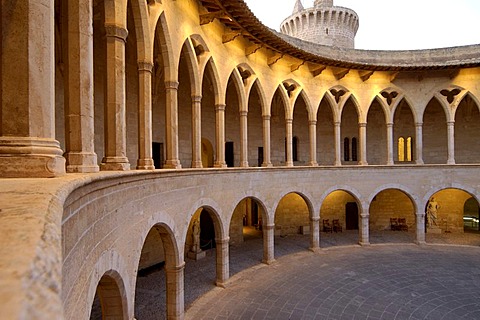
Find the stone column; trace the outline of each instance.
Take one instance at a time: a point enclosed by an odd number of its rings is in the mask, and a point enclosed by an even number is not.
[[[271,147],[270,128],[270,124],[271,116],[269,115],[264,115],[262,116],[263,120],[263,132],[264,156],[264,160],[262,166],[265,167],[270,167],[272,166],[271,159]]]
[[[454,126],[455,122],[453,121],[448,121],[447,124],[448,144],[448,157],[447,164],[455,164],[455,138],[454,136],[455,130]]]
[[[241,150],[240,157],[240,166],[243,167],[249,167],[248,158],[248,112],[246,111],[240,111],[240,137],[241,135],[240,146]]]
[[[342,145],[341,142],[341,122],[335,122],[334,124],[335,144],[335,161],[334,165],[336,166],[340,166],[342,165],[341,156]]]
[[[155,169],[152,154],[152,94],[151,89],[153,64],[149,62],[138,62],[139,82],[139,88],[138,111],[139,112],[138,127],[139,132],[138,135],[138,150],[139,158],[137,161],[137,169],[147,170],[151,170]]]
[[[285,119],[286,123],[286,166],[291,167],[293,166],[293,151],[292,147],[293,137],[293,119]]]
[[[310,166],[318,166],[317,157],[317,142],[316,127],[317,121],[315,120],[310,120],[309,122],[310,150]]]
[[[192,161],[191,168],[203,168],[202,161],[202,154],[201,131],[201,102],[202,96],[192,96]]]
[[[315,218],[310,218],[310,230],[311,234],[310,241],[310,249],[311,251],[315,251],[319,249],[320,247],[320,222],[319,224],[320,218],[318,217],[313,217]]]
[[[420,211],[416,213],[416,236],[415,243],[421,245],[426,244],[425,229],[425,213]]]
[[[180,169],[181,165],[179,159],[178,130],[178,89],[179,83],[176,81],[165,81],[166,97],[166,159],[165,163],[164,168],[169,169]]]
[[[105,155],[102,161],[101,170],[130,170],[130,165],[126,153],[126,123],[125,58],[125,45],[128,32],[123,26],[105,24],[106,36],[106,82],[105,105]]]
[[[262,262],[266,264],[271,264],[275,261],[274,256],[274,230],[275,226],[273,225],[263,225],[263,246],[264,244],[263,253],[263,260]]]
[[[359,244],[362,245],[370,245],[369,238],[369,213],[364,213],[362,212],[359,216],[360,221],[359,226],[360,226],[359,233],[360,238],[359,240]]]
[[[55,94],[54,77],[54,2],[47,0],[25,0],[21,1],[2,1],[0,27],[2,38],[0,60],[0,109],[0,174],[1,178],[12,177],[55,177],[65,174],[65,159],[59,143],[55,138],[55,126],[54,103]]]
[[[68,34],[66,38],[67,53],[65,57],[66,61],[65,88],[65,120],[66,128],[65,132],[67,172],[98,172],[97,156],[94,150],[94,112],[93,41],[92,10],[92,6],[81,5],[79,0],[68,1],[67,8],[68,13],[66,18]]]
[[[368,165],[367,158],[367,123],[359,123],[359,150],[360,156],[359,165]]]
[[[393,129],[393,123],[387,123],[387,165],[394,165],[394,154],[393,150],[394,148]]]
[[[423,157],[423,123],[417,123],[415,124],[416,130],[416,144],[415,142],[416,147],[416,151],[415,155],[416,159],[416,164],[420,165],[424,164]]]
[[[166,278],[167,312],[167,319],[173,319],[180,320],[184,318],[184,272],[185,264],[183,261],[182,264],[178,266],[170,267],[165,267]]]
[[[225,288],[229,279],[229,238],[224,239],[216,239],[216,284],[217,286]]]
[[[215,106],[216,116],[216,122],[215,126],[216,134],[216,158],[214,166],[220,168],[226,167],[225,156],[225,104],[219,104]]]

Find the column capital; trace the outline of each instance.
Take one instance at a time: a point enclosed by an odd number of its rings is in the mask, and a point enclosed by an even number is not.
[[[367,123],[365,122],[359,122],[358,124],[360,128],[364,128],[367,127]]]
[[[423,127],[423,122],[416,122],[415,125],[415,127],[419,128],[417,127]]]
[[[286,118],[285,120],[286,124],[292,124],[293,123],[293,119],[291,118]]]
[[[168,272],[180,272],[184,270],[185,266],[185,262],[183,260],[179,265],[175,266],[169,266],[165,265],[165,271]]]
[[[222,239],[216,238],[215,239],[216,244],[228,244],[230,240],[230,239],[231,238],[227,237]]]
[[[225,111],[226,105],[224,104],[216,104],[215,107],[215,111]]]
[[[394,124],[393,122],[387,122],[386,126],[387,124],[387,128],[391,128],[395,125]]]
[[[455,122],[455,120],[451,120],[447,121],[447,126],[454,126]]]
[[[317,120],[309,120],[309,125],[316,125],[317,124]]]
[[[271,115],[262,115],[263,120],[268,121],[272,120],[271,119]]]
[[[177,81],[165,81],[165,88],[168,90],[178,90],[179,84],[179,82]]]
[[[138,71],[144,71],[149,72],[151,73],[153,69],[153,63],[145,61],[138,61],[137,63],[138,67]]]
[[[320,217],[310,217],[310,221],[315,222],[319,222],[320,221]]]
[[[240,111],[239,112],[240,117],[247,117],[248,113],[248,111],[244,110]]]
[[[125,27],[113,24],[105,24],[106,37],[112,37],[117,38],[125,42],[128,36],[128,31]]]
[[[341,125],[341,121],[335,121],[334,124],[335,127],[340,127]]]
[[[266,230],[273,230],[275,227],[275,225],[263,225],[262,228]]]
[[[202,99],[202,96],[200,95],[192,95],[192,102],[197,103],[201,103]]]

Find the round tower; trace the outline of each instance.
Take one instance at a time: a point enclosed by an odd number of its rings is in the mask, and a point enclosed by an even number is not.
[[[315,0],[314,7],[305,9],[300,0],[296,0],[292,15],[284,20],[280,27],[280,31],[285,34],[304,40],[324,45],[348,48],[354,48],[355,36],[359,26],[359,18],[355,11],[348,8],[333,6],[333,0]]]

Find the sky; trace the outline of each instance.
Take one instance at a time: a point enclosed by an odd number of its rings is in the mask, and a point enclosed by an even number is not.
[[[355,49],[378,50],[406,50],[427,49],[459,46],[473,44],[480,44],[480,0],[343,0],[334,0],[334,6],[346,7],[354,10],[359,16],[360,25],[355,40]],[[244,0],[252,11],[266,26],[278,31],[282,21],[291,14],[296,0]],[[301,0],[305,8],[313,7],[314,0]]]

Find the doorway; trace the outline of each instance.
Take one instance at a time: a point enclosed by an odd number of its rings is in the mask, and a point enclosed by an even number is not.
[[[359,228],[358,215],[358,206],[356,202],[347,202],[346,205],[346,230],[358,230]]]

